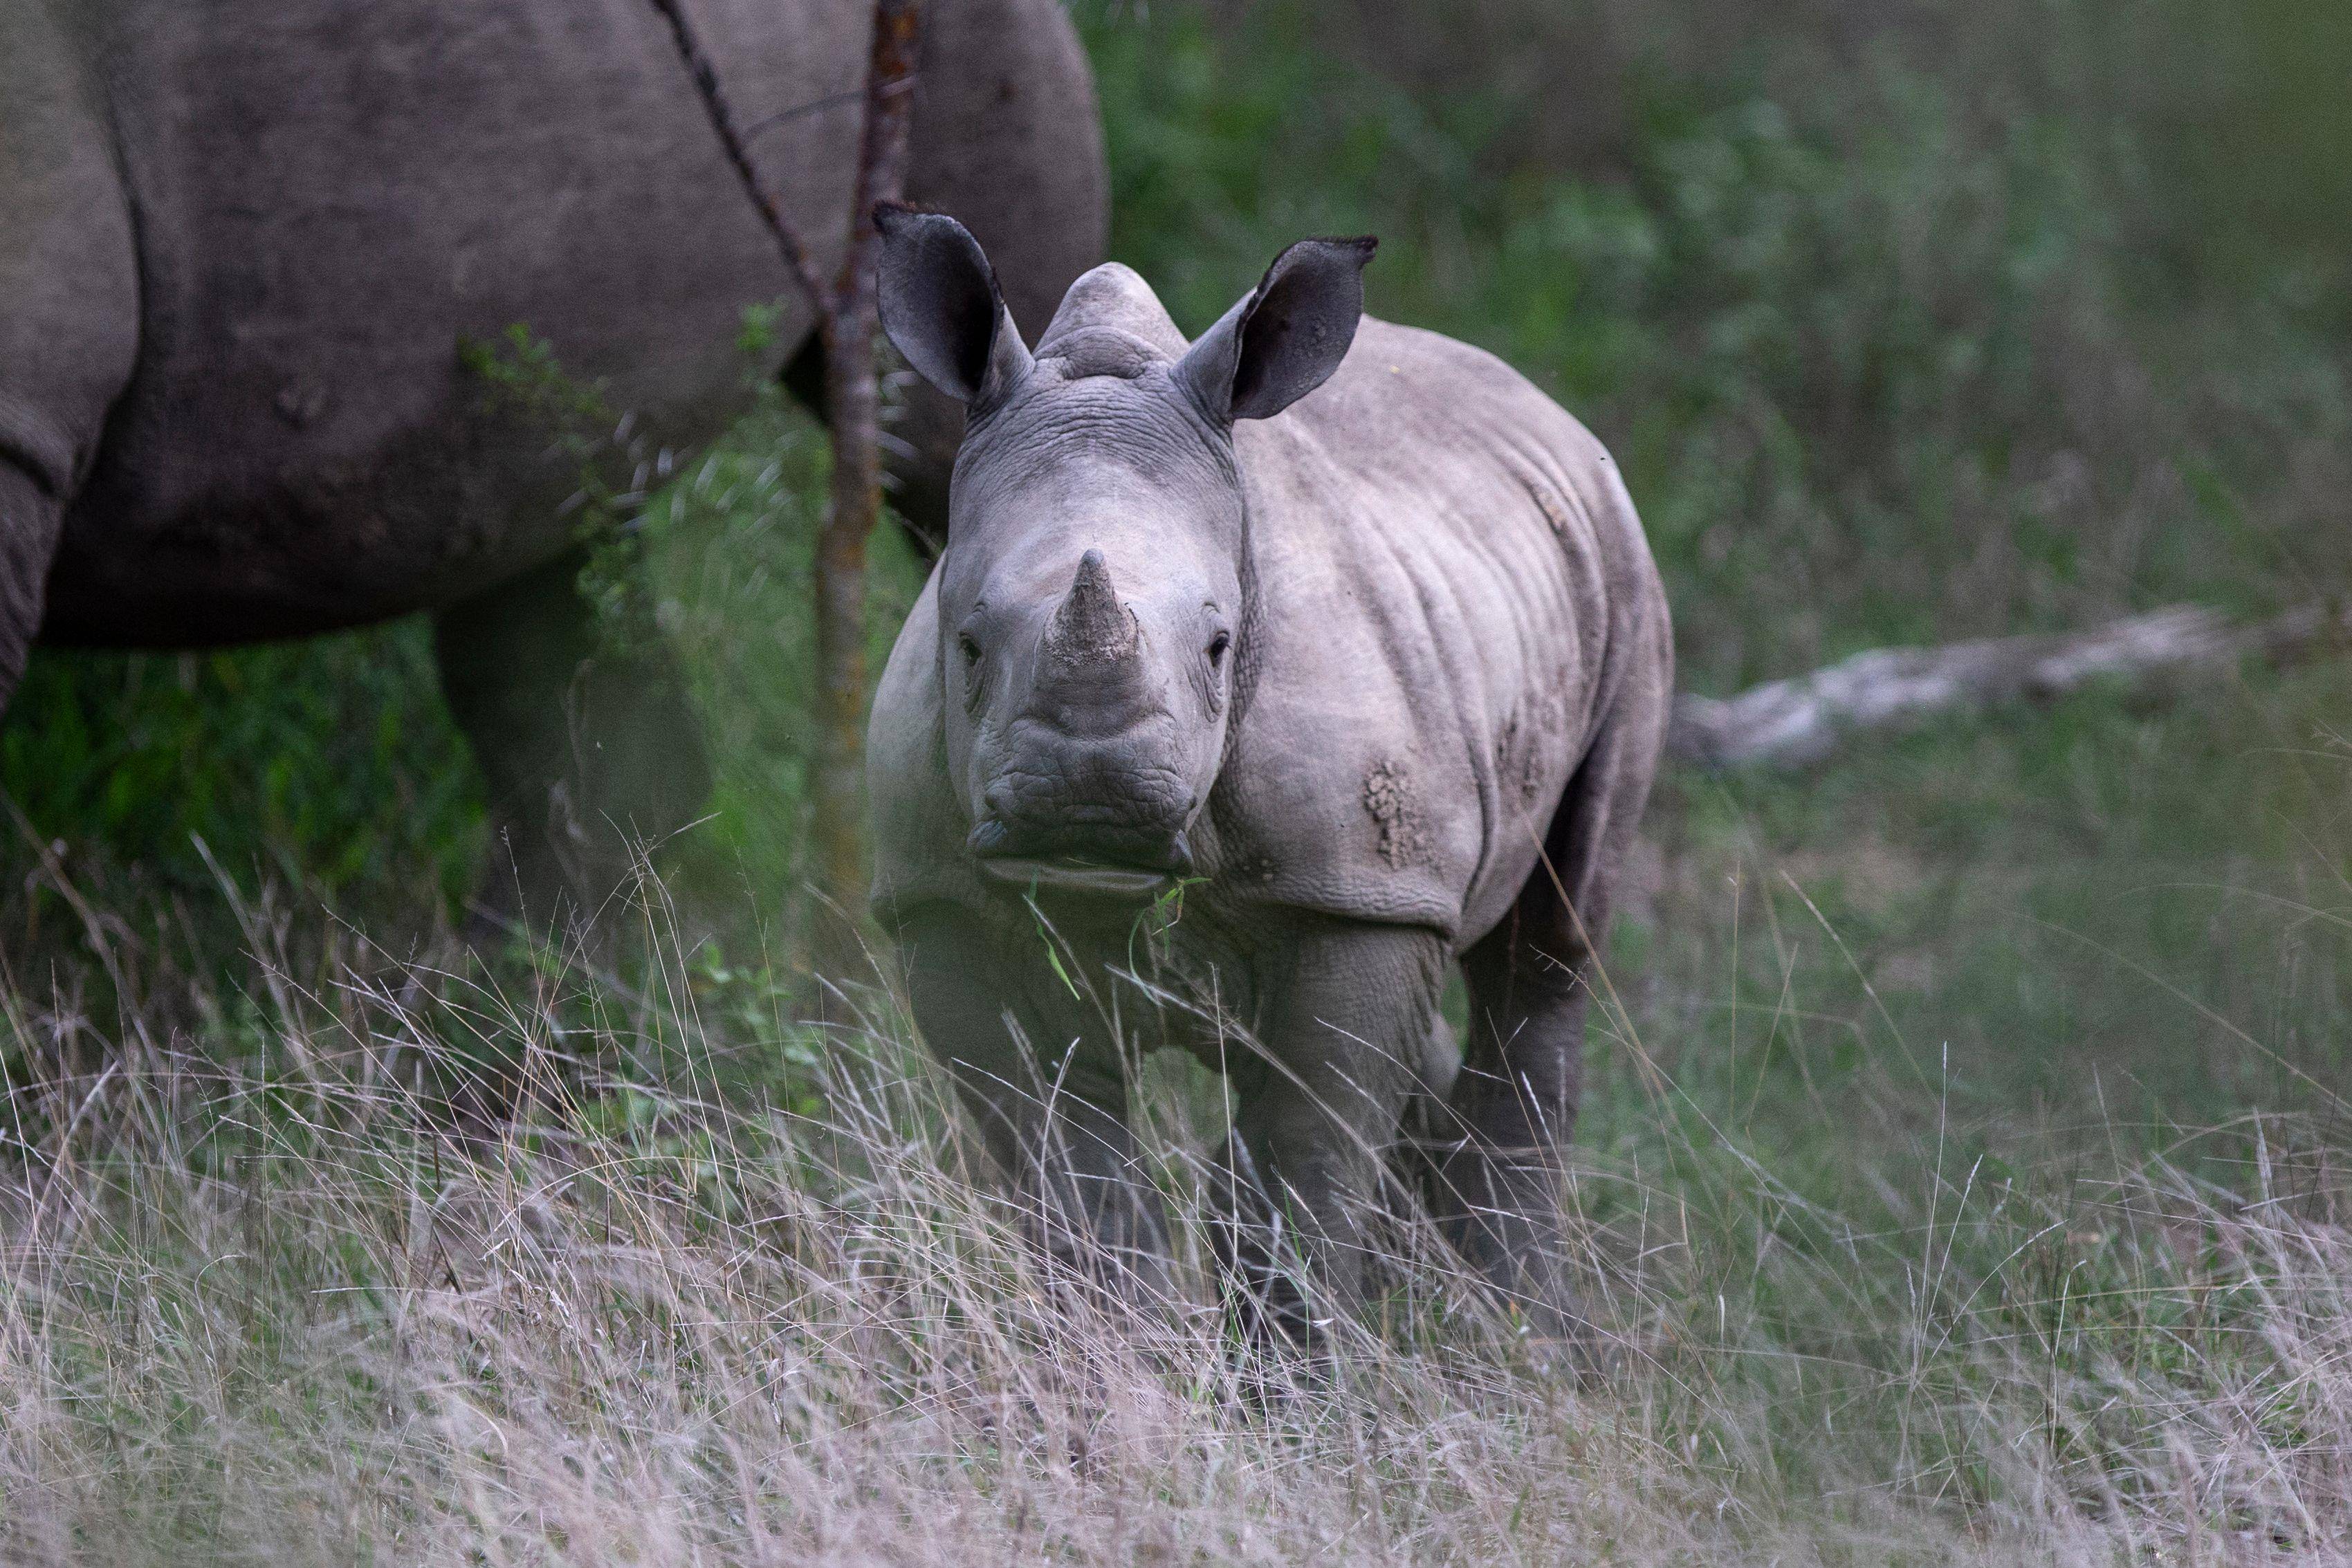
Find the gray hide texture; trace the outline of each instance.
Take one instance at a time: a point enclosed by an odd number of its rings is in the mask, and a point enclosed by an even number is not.
[[[1573,1113],[1588,960],[1657,761],[1673,677],[1668,610],[1633,507],[1612,458],[1578,422],[1492,355],[1431,333],[1364,318],[1329,381],[1292,402],[1252,390],[1253,365],[1355,319],[1358,250],[1296,246],[1218,328],[1190,347],[1139,277],[1111,265],[1079,278],[1035,351],[920,313],[969,289],[886,286],[885,319],[895,340],[991,371],[955,474],[949,543],[887,664],[870,731],[878,912],[900,935],[920,1024],[960,1076],[1005,1162],[1151,1279],[1161,1236],[1156,1199],[1129,1166],[1123,1050],[1177,1045],[1231,1072],[1235,1089],[1234,1188],[1299,1219],[1320,1281],[1343,1301],[1358,1287],[1352,1245],[1375,1175],[1360,1146],[1388,1147],[1419,1096],[1434,1203],[1465,1251],[1557,1328],[1569,1322],[1552,1186]],[[1058,627],[1099,623],[1106,580],[1135,622],[1081,688],[1051,653]],[[1473,996],[1471,1037],[1457,1054],[1434,1007],[1450,960],[1463,963]],[[1294,1330],[1308,1308],[1283,1303],[1263,1225],[1234,1254]],[[954,254],[908,219],[889,244],[909,267]],[[1142,902],[1192,873],[1173,926]],[[1048,965],[1040,918],[1065,940],[1066,980]],[[1077,1132],[1048,1134],[1047,1101]]]
[[[302,633],[452,603],[551,560],[569,543],[558,507],[579,475],[530,419],[485,417],[483,389],[459,367],[460,337],[492,340],[519,321],[552,343],[564,369],[634,415],[636,457],[707,440],[740,407],[745,368],[735,345],[746,305],[783,298],[787,350],[810,322],[710,128],[658,15],[631,0],[0,0],[0,702],[15,681],[28,637],[107,644],[184,645]],[[1104,244],[1105,180],[1090,79],[1076,37],[1055,0],[936,0],[929,15],[908,184],[917,199],[954,204],[997,248],[1014,315],[1035,324]],[[753,144],[829,271],[844,235],[870,10],[863,0],[703,0],[695,7],[738,114],[747,125],[811,104],[759,130]],[[927,392],[908,433],[943,473],[961,412]]]

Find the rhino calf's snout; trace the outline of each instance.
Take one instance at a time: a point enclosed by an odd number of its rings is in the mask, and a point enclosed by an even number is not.
[[[1146,757],[1139,758],[1130,745],[1055,736],[1049,739],[1033,737],[982,791],[985,810],[968,843],[980,855],[1065,855],[1180,870],[1190,861],[1182,838],[1198,805],[1198,794],[1179,770]]]
[[[1179,652],[1200,643],[1217,585],[1170,571],[1149,547],[1131,538],[1116,548],[1125,563],[1115,572],[1106,549],[1088,543],[1074,562],[1056,547],[1009,554],[1010,568],[992,578],[982,559],[955,649],[972,724],[966,758],[973,826],[965,847],[981,860],[1071,860],[1161,873],[1191,869],[1187,834],[1204,800],[1222,738],[1218,714],[1201,700],[1201,679]]]

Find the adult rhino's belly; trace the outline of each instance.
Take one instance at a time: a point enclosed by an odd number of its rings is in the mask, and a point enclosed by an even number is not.
[[[439,0],[227,0],[208,7],[127,0],[104,46],[121,164],[139,224],[140,357],[60,542],[45,635],[89,642],[183,643],[293,633],[378,619],[482,588],[562,547],[571,525],[557,510],[581,484],[570,392],[543,385],[502,399],[460,361],[464,341],[496,343],[518,323],[549,344],[571,384],[597,387],[611,418],[631,412],[645,451],[706,439],[735,402],[746,370],[735,347],[745,305],[786,293],[783,270],[719,152],[656,14],[637,0],[488,0],[460,7]],[[730,75],[750,103],[795,103],[826,89],[851,57],[814,19],[838,7],[818,5],[786,21],[720,28]],[[847,123],[793,131],[811,167],[845,166]]]
[[[548,436],[505,421],[453,417],[415,423],[366,452],[316,455],[286,451],[264,472],[198,474],[184,493],[157,494],[133,462],[110,452],[69,513],[50,580],[44,640],[110,645],[186,646],[301,634],[360,624],[447,602],[494,584],[562,550],[576,525],[562,505],[580,482],[579,465],[551,450]]]
[[[437,607],[488,589],[560,553],[579,536],[583,484],[591,473],[614,494],[654,482],[739,412],[743,373],[722,332],[704,332],[706,363],[678,365],[683,391],[617,402],[630,416],[619,442],[599,423],[565,422],[460,368],[453,335],[437,375],[354,374],[336,382],[255,375],[240,406],[236,380],[223,377],[203,398],[152,397],[139,385],[117,412],[93,474],[68,511],[49,584],[44,640],[100,645],[186,646],[307,634]],[[577,438],[604,432],[587,451]]]

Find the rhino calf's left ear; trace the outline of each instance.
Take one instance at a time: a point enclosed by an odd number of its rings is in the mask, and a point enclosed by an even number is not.
[[[877,301],[884,331],[914,370],[937,390],[975,409],[999,403],[1034,363],[1004,304],[994,273],[976,239],[953,218],[885,203],[873,214],[882,238],[877,267]]]
[[[1218,423],[1271,417],[1319,386],[1336,371],[1349,349],[1362,313],[1361,270],[1375,252],[1375,237],[1309,239],[1292,245],[1276,258],[1258,286],[1192,347],[1174,371],[1206,414]]]

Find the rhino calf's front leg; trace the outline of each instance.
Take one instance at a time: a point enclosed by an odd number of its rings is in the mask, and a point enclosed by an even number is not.
[[[1033,1232],[1050,1256],[1143,1304],[1170,1301],[1167,1223],[1159,1193],[1147,1177],[1128,1117],[1128,1075],[1104,1020],[1072,1017],[1078,1008],[1045,988],[1060,984],[1034,954],[1014,956],[965,918],[954,917],[921,922],[901,934],[913,1011],[929,1049],[945,1064],[994,1162],[1022,1197]]]
[[[1359,1305],[1364,1295],[1381,1180],[1408,1094],[1419,1082],[1447,955],[1443,939],[1433,931],[1308,916],[1304,929],[1268,946],[1281,956],[1266,967],[1255,1061],[1235,1063],[1234,1126],[1219,1185],[1234,1199],[1226,1261],[1257,1321],[1313,1346],[1323,1339],[1319,1324]]]

